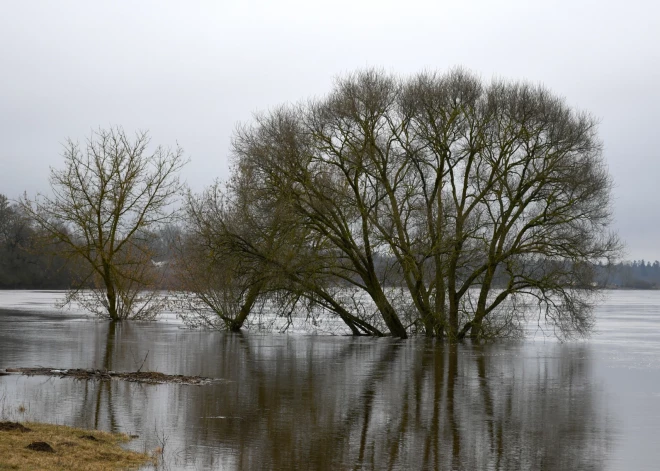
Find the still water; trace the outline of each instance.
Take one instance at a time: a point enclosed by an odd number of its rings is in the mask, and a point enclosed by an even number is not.
[[[118,371],[148,370],[217,378],[212,385],[146,385],[118,381],[86,382],[60,378],[0,376],[0,417],[16,420],[33,420],[138,434],[130,447],[151,450],[164,444],[168,469],[304,469],[627,470],[660,469],[660,292],[612,291],[597,311],[597,330],[589,340],[563,343],[537,335],[534,339],[481,346],[450,346],[418,339],[403,341],[334,336],[204,332],[183,329],[172,316],[150,323],[125,323],[112,329],[108,323],[88,319],[75,312],[52,309],[53,292],[0,292],[0,367],[106,368]]]

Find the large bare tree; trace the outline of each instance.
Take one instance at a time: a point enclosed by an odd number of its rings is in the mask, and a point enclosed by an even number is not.
[[[51,193],[46,195],[40,194],[34,199],[23,198],[21,202],[24,209],[43,230],[60,242],[69,256],[81,260],[89,269],[88,274],[68,295],[67,301],[77,301],[95,314],[113,320],[153,318],[160,307],[153,290],[158,274],[153,265],[152,252],[148,239],[150,231],[171,221],[175,214],[174,199],[181,188],[177,174],[185,163],[182,148],[169,149],[159,146],[149,151],[150,139],[147,132],[138,132],[132,138],[120,128],[94,130],[83,146],[69,138],[64,145],[64,169],[51,169],[50,179]]]
[[[609,231],[611,182],[603,158],[594,118],[574,110],[543,87],[517,82],[494,81],[488,84],[458,68],[445,74],[424,73],[404,80],[372,69],[341,78],[327,97],[295,106],[283,107],[257,117],[254,124],[240,128],[233,140],[238,173],[247,168],[259,172],[262,197],[284,201],[299,226],[324,247],[321,253],[337,262],[320,265],[326,274],[358,288],[377,307],[382,321],[392,335],[405,338],[412,328],[457,341],[467,335],[478,338],[512,332],[530,316],[532,304],[543,319],[562,334],[586,334],[591,324],[591,308],[595,291],[590,277],[592,264],[618,256],[618,238]],[[402,321],[401,311],[392,300],[403,290],[414,313],[412,323]],[[389,269],[379,269],[378,260],[390,260]],[[395,273],[399,288],[392,288],[391,273]]]

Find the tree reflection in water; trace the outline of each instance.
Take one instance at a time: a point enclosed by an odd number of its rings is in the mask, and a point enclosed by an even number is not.
[[[192,432],[183,439],[193,449],[200,444],[222,444],[222,449],[232,454],[234,468],[315,469],[602,469],[610,438],[609,424],[596,386],[591,384],[586,350],[555,345],[547,356],[523,357],[519,347],[485,346],[450,346],[434,343],[309,338],[305,339],[287,338],[277,346],[262,338],[225,336],[226,374],[233,382],[217,388],[201,389],[189,403],[193,417],[205,417],[203,425],[185,427]],[[209,417],[227,417],[221,421]]]
[[[83,411],[75,416],[84,421],[76,425],[97,429],[126,432],[143,429],[142,408],[148,401],[148,392],[144,385],[132,384],[119,381],[82,381],[83,389],[81,406]],[[102,324],[108,329],[97,329],[94,353],[87,367],[108,371],[119,370],[131,370],[127,353],[134,354],[132,347],[136,344],[135,339],[139,335],[129,323],[110,322]],[[123,426],[126,422],[125,418],[130,418],[131,430],[125,430]]]
[[[222,380],[209,386],[145,385],[118,381],[86,382],[24,378],[2,383],[29,404],[33,419],[138,433],[146,440],[133,446],[155,448],[154,429],[167,436],[172,468],[271,469],[539,469],[604,469],[613,434],[611,419],[598,383],[594,383],[588,345],[517,343],[509,344],[452,346],[425,340],[370,339],[316,336],[248,335],[182,331],[157,324],[123,324],[112,328],[107,324],[81,323],[70,344],[44,343],[43,360],[32,356],[34,363],[61,366],[58,356],[76,367],[106,368],[121,371],[136,370],[149,350],[144,371],[211,376]]]

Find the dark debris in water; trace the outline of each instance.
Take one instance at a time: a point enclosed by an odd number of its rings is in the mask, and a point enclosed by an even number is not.
[[[214,381],[210,378],[196,376],[170,375],[158,372],[119,372],[95,369],[60,369],[37,367],[39,368],[7,368],[7,373],[21,374],[31,376],[51,376],[71,378],[81,380],[113,380],[111,379],[150,384],[175,384],[198,385],[208,384]]]

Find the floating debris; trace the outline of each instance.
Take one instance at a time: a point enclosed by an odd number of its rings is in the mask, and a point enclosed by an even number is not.
[[[82,380],[113,380],[111,379],[150,384],[166,384],[170,383],[192,385],[201,385],[213,383],[214,379],[197,376],[171,375],[158,372],[119,372],[96,369],[59,369],[38,367],[40,368],[6,368],[6,373],[21,374],[31,376],[52,376]]]

